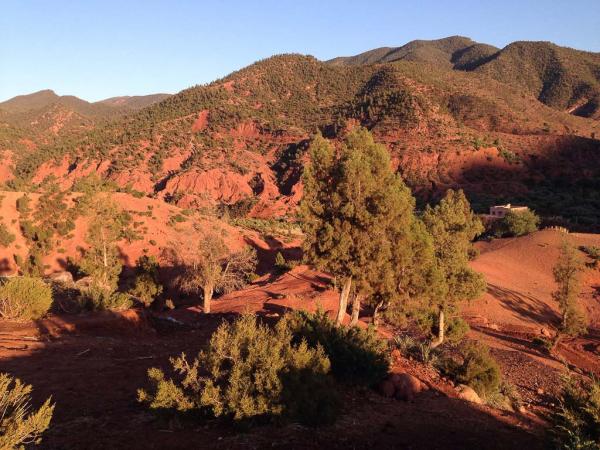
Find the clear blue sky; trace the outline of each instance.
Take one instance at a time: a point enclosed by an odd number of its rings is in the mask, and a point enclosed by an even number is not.
[[[414,39],[432,39],[458,34],[501,47],[514,40],[545,40],[580,49],[600,52],[600,0],[465,0],[443,1],[268,0],[264,1],[108,0],[2,0],[0,7],[0,101],[21,94],[49,88],[62,95],[71,94],[92,101],[119,95],[134,95],[162,92],[173,93],[190,86],[211,81],[258,60],[278,53],[293,52],[313,55],[320,59],[353,54],[380,46],[398,46]]]

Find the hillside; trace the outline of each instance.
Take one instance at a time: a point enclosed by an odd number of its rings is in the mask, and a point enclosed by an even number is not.
[[[186,207],[241,209],[261,217],[292,214],[301,194],[300,178],[308,140],[317,130],[336,140],[342,139],[347,130],[359,124],[370,129],[378,140],[387,145],[401,173],[423,203],[450,187],[466,189],[477,210],[483,212],[492,203],[510,201],[527,203],[543,215],[564,217],[584,230],[597,226],[600,213],[598,181],[600,150],[598,122],[551,109],[521,89],[494,80],[483,74],[438,68],[419,62],[399,61],[389,64],[348,66],[327,64],[305,55],[281,55],[258,62],[209,85],[193,87],[133,113],[97,123],[83,122],[77,127],[63,127],[55,134],[32,140],[28,129],[4,128],[7,137],[0,169],[9,173],[7,188],[32,189],[50,174],[58,177],[64,189],[93,171],[121,186]]]
[[[488,45],[477,43],[467,38],[456,36],[443,39],[427,41],[412,41],[401,47],[382,48],[369,51],[354,56],[336,58],[326,62],[333,65],[355,65],[388,63],[395,61],[411,61],[431,64],[442,68],[483,73],[499,81],[524,90],[551,107],[585,117],[600,119],[600,54],[576,50],[558,46],[549,42],[514,42],[501,49]]]

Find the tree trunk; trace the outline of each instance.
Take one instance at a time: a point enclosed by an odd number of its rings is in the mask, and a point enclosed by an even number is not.
[[[351,319],[350,326],[356,326],[358,322],[360,310],[360,302],[361,302],[359,294],[358,293],[354,295],[352,306],[352,314]]]
[[[205,314],[209,314],[211,309],[211,302],[213,295],[214,290],[212,286],[208,285],[203,288],[203,311]]]
[[[348,277],[345,281],[339,297],[339,308],[336,320],[336,326],[340,326],[343,322],[344,317],[346,313],[347,305],[351,287],[352,281],[352,277]]]
[[[379,312],[384,303],[383,299],[382,301],[378,302],[374,309],[373,316],[373,324],[376,328],[379,324]]]
[[[441,307],[439,311],[438,322],[438,334],[437,338],[433,341],[431,342],[430,347],[431,348],[435,348],[442,344],[444,340],[445,319],[444,315],[444,311]]]

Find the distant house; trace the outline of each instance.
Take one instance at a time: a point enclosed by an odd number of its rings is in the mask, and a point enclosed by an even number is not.
[[[505,217],[507,213],[511,212],[520,213],[528,211],[530,209],[526,206],[514,206],[509,203],[507,205],[501,205],[491,206],[489,214],[492,218],[500,219]]]

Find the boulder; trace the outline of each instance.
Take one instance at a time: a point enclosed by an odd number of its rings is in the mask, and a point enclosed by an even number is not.
[[[389,398],[393,397],[395,393],[395,387],[393,383],[390,379],[384,379],[378,386],[378,392],[383,396]]]
[[[67,285],[72,285],[74,282],[73,276],[70,272],[66,271],[59,271],[61,272],[56,272],[49,275],[48,278],[50,281]]]
[[[460,383],[456,389],[458,394],[458,398],[470,402],[478,404],[482,404],[483,402],[477,393],[470,387],[466,385],[461,384]]]
[[[75,283],[75,287],[78,289],[85,289],[91,287],[93,284],[93,277],[89,276],[87,276],[80,279],[76,282]]]
[[[397,374],[393,374],[391,380],[394,385],[395,389],[395,397],[400,400],[408,401],[412,401],[416,395],[423,391],[423,385],[419,379],[407,373],[401,373]]]

